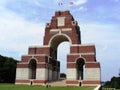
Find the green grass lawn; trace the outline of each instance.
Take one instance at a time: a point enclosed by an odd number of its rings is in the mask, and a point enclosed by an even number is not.
[[[120,89],[116,89],[110,88],[102,88],[102,90],[120,90]]]
[[[6,84],[8,85],[0,85],[0,90],[92,90],[96,87],[90,87],[92,86],[88,87],[83,87],[85,86],[81,87],[51,87],[47,88],[42,86],[36,86],[22,85],[12,85]]]

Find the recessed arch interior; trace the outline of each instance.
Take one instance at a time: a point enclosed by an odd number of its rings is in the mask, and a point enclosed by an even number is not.
[[[68,42],[63,42],[59,44],[57,51],[57,58],[60,62],[60,73],[65,73],[66,75],[67,67],[67,54],[70,53],[70,43]]]
[[[67,35],[63,34],[58,35],[60,34],[53,36],[49,43],[50,45],[50,47],[55,48],[57,48],[60,43],[66,41],[70,42],[71,44],[71,40]]]
[[[82,58],[78,58],[76,62],[77,75],[77,80],[83,80],[84,76],[83,78],[84,75],[82,74],[84,74],[84,70],[85,60]]]
[[[66,35],[62,34],[58,35],[60,34],[53,36],[49,43],[51,48],[50,53],[50,54],[53,59],[57,59],[57,52],[58,46],[61,44],[59,43],[66,42],[64,41],[70,42],[71,45],[71,39]]]
[[[31,59],[29,63],[29,78],[32,79],[36,79],[36,69],[37,63],[35,59]]]

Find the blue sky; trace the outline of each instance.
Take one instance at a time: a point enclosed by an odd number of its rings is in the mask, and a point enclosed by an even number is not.
[[[120,34],[119,36],[120,30],[120,0],[0,0],[0,50],[0,54],[6,56],[12,57],[19,60],[21,59],[21,55],[26,54],[27,54],[29,45],[30,46],[39,45],[41,46],[43,44],[43,40],[45,24],[50,21],[51,18],[56,10],[70,10],[71,14],[73,15],[75,19],[78,23],[81,29],[81,34],[82,44],[86,44],[91,43],[95,44],[96,48],[96,54],[97,62],[98,60],[101,64],[101,74],[102,80],[109,80],[113,76],[118,76],[120,65],[119,60],[120,62]],[[64,73],[65,69],[65,58],[65,54],[69,52],[69,43],[61,43],[59,47],[59,53],[63,53],[64,54],[59,54],[58,59],[62,59],[61,64],[62,62],[62,70]],[[63,3],[61,7],[57,4],[61,2],[62,3]],[[73,5],[69,5],[69,2],[73,2]],[[66,50],[62,51],[64,50],[60,48],[65,48]]]

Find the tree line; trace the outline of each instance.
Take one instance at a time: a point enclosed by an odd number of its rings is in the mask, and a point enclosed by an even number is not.
[[[104,83],[103,87],[108,88],[113,88],[120,89],[120,77],[112,77],[110,81],[105,82],[105,85]]]
[[[16,70],[16,66],[18,61],[10,57],[8,57],[0,55],[0,83],[14,83],[15,82]]]

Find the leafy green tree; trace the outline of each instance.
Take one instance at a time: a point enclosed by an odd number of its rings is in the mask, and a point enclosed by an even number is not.
[[[60,73],[60,77],[62,78],[66,78],[66,74],[64,73]]]
[[[112,76],[111,81],[107,81],[104,86],[105,87],[109,88],[113,88],[120,89],[120,77],[113,77]]]
[[[18,61],[12,58],[7,57],[3,56],[0,55],[0,83],[14,83],[15,81],[16,67],[16,65]]]
[[[104,87],[108,88],[108,86],[109,88],[111,83],[112,82],[109,81],[105,82],[105,83]]]

